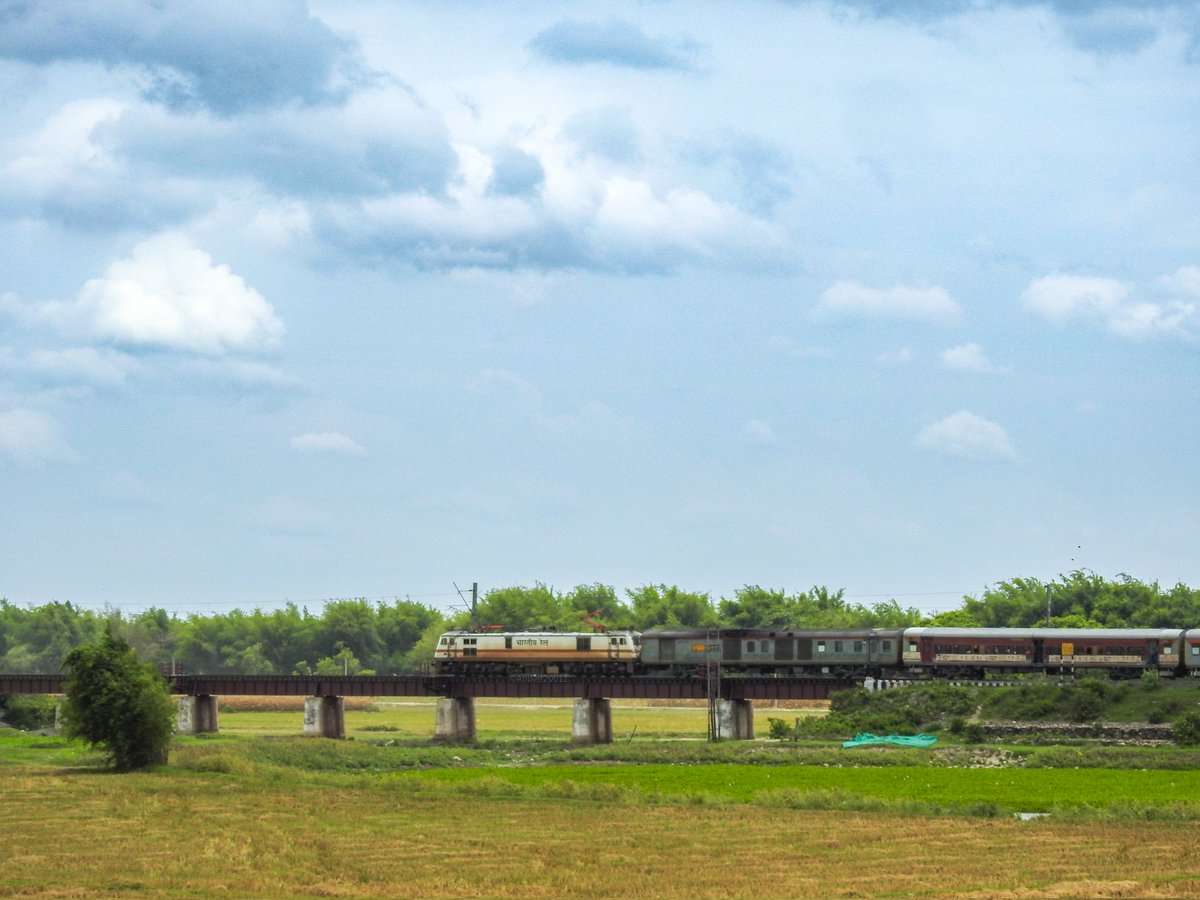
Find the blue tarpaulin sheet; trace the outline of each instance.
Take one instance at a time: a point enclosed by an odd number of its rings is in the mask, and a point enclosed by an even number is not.
[[[896,735],[878,736],[867,733],[860,733],[852,740],[843,742],[843,748],[887,744],[909,747],[929,747],[939,739],[935,736],[926,734],[908,735]]]

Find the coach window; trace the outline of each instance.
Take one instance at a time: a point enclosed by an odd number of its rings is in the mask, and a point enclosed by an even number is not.
[[[890,652],[891,648],[891,640],[883,640],[882,643],[882,652],[886,653]]]
[[[834,641],[834,653],[841,653],[843,650],[843,641]]]
[[[822,653],[826,652],[826,645],[825,641],[818,641],[816,647],[817,652]]]
[[[747,641],[747,652],[755,652],[756,645],[756,641]]]
[[[1192,644],[1190,647],[1190,651],[1192,656],[1200,656],[1200,645]]]
[[[505,649],[510,651],[513,647],[513,638],[510,636],[505,636]]]
[[[854,652],[857,654],[861,654],[863,651],[863,641],[854,641]]]
[[[1162,651],[1162,655],[1173,655],[1173,647],[1169,644],[1163,646]]]
[[[908,651],[906,652],[913,653],[917,653],[917,643],[914,641],[910,641],[908,644]]]

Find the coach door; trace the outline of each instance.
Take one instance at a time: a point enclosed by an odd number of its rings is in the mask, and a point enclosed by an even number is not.
[[[740,637],[728,637],[723,639],[723,661],[739,661],[742,657],[742,645]]]
[[[795,655],[794,650],[795,640],[790,637],[778,637],[775,641],[775,650],[774,659],[777,661],[792,661]]]
[[[658,651],[658,660],[661,662],[673,662],[676,657],[675,651],[676,647],[674,638],[660,638],[657,639]]]

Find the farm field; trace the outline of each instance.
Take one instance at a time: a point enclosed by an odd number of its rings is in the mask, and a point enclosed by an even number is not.
[[[1069,897],[1200,897],[1200,828],[1193,824],[1051,820],[1019,821],[813,811],[743,805],[634,804],[592,799],[479,796],[413,789],[403,778],[362,775],[289,778],[279,774],[233,776],[174,769],[118,777],[87,769],[11,764],[0,769],[0,831],[6,835],[6,864],[0,871],[0,896],[241,896],[482,897],[891,897],[1054,898]]]
[[[8,852],[0,874],[0,896],[197,897],[211,896],[592,898],[953,897],[993,900],[1086,897],[1200,898],[1200,750],[1164,747],[972,747],[947,741],[933,751],[892,748],[844,751],[837,744],[704,741],[704,707],[614,707],[615,744],[575,750],[569,746],[570,703],[479,703],[480,743],[472,748],[431,743],[433,703],[350,702],[345,716],[350,741],[300,738],[301,706],[274,698],[221,712],[221,734],[177,739],[168,766],[146,773],[115,775],[100,770],[98,754],[60,738],[0,730],[0,828]],[[769,715],[792,719],[814,710],[759,708],[760,731]],[[1018,819],[1013,812],[1050,813],[1047,817]]]

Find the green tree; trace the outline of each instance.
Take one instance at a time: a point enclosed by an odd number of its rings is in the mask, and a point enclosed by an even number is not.
[[[436,625],[439,631],[444,630],[445,620],[440,612],[422,604],[407,600],[397,600],[391,605],[379,604],[377,608],[378,630],[383,649],[379,659],[365,658],[363,663],[382,673],[397,673],[409,671],[408,655],[430,627]]]
[[[165,681],[150,664],[141,662],[136,653],[123,638],[116,634],[114,623],[110,622],[98,643],[78,646],[67,654],[63,664],[66,672],[64,709],[65,731],[70,736],[79,738],[104,750],[110,764],[119,771],[127,771],[165,763],[173,728],[174,707]]]
[[[360,661],[349,647],[339,643],[336,654],[318,660],[311,674],[322,675],[372,675],[376,674],[374,670],[363,667]]]
[[[482,627],[492,627],[515,631],[553,629],[568,631],[577,630],[581,624],[578,613],[573,610],[565,598],[551,587],[537,582],[533,587],[513,586],[490,590],[479,601],[477,615],[478,624]],[[470,615],[459,615],[458,620],[463,626],[468,623]]]
[[[635,628],[642,630],[657,628],[712,628],[719,624],[718,616],[707,594],[683,591],[678,586],[644,585],[636,590],[626,591],[630,598]]]
[[[595,583],[588,585],[579,585],[566,594],[564,599],[576,615],[578,630],[587,630],[592,627],[589,623],[594,620],[609,628],[629,628],[632,621],[632,612],[616,595],[615,589],[611,586]]]
[[[718,603],[723,626],[734,628],[784,628],[794,625],[799,619],[799,611],[794,598],[788,596],[781,590],[773,590],[747,585],[736,591],[734,599],[723,599]]]
[[[1176,743],[1182,746],[1200,746],[1200,711],[1189,711],[1183,713],[1173,724],[1173,736]]]

